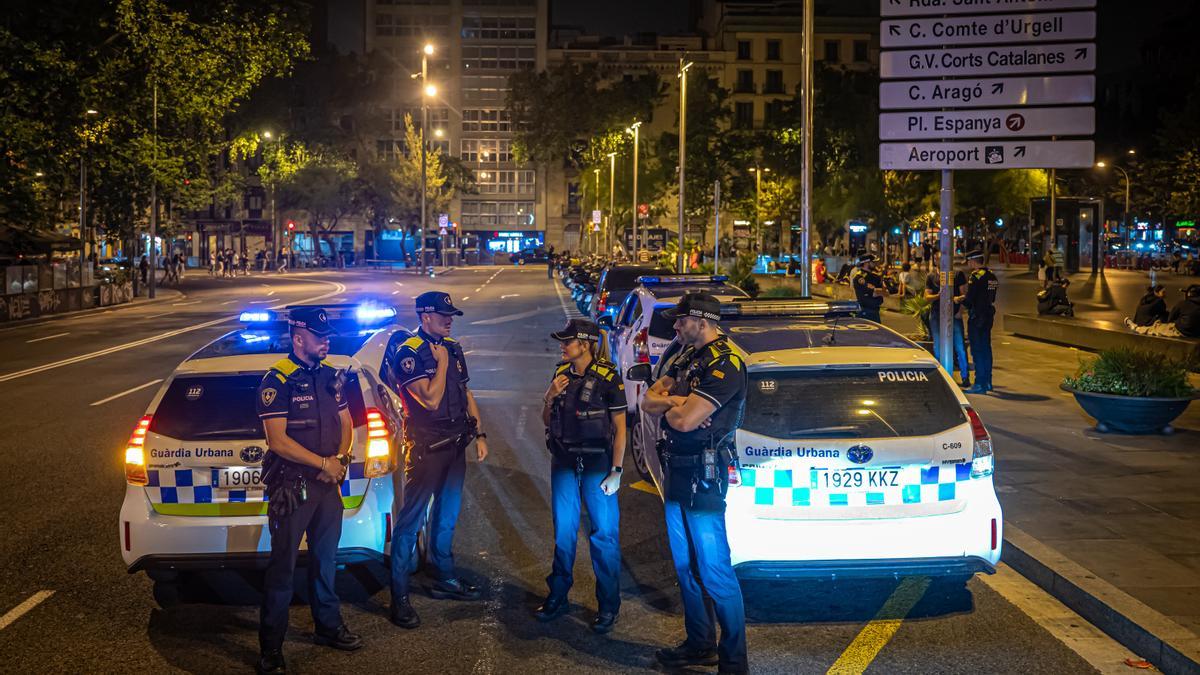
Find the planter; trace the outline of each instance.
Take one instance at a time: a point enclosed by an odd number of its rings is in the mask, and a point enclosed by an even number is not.
[[[1171,434],[1174,430],[1170,423],[1184,412],[1192,400],[1200,394],[1178,398],[1137,397],[1077,391],[1060,384],[1062,390],[1071,392],[1086,413],[1097,420],[1096,430],[1104,433],[1113,432],[1131,434]]]

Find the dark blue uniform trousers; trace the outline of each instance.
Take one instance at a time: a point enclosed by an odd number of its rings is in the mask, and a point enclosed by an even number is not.
[[[589,539],[593,570],[596,578],[596,598],[599,612],[618,613],[620,604],[619,580],[621,559],[619,545],[619,509],[616,495],[604,495],[599,486],[609,473],[603,468],[588,469],[581,473],[577,473],[575,462],[554,458],[551,470],[552,510],[555,543],[554,556],[551,574],[546,579],[551,597],[566,597],[573,584],[573,568],[581,516],[581,506],[586,505],[590,524]]]
[[[993,325],[994,314],[971,316],[967,322],[968,337],[970,344],[970,349],[976,372],[975,385],[983,387],[992,388],[992,365],[993,361],[991,339],[990,333]]]
[[[740,586],[733,571],[723,512],[695,511],[669,500],[664,504],[668,538],[683,602],[687,642],[695,648],[710,648],[716,643],[721,666],[734,671],[746,671],[748,666],[744,606]],[[717,642],[716,624],[720,624],[721,636]]]
[[[431,496],[433,500],[431,520],[429,551],[434,576],[441,581],[455,578],[452,550],[453,535],[460,510],[465,473],[465,452],[452,449],[437,453],[429,452],[408,467],[404,492],[404,503],[397,517],[392,539],[391,560],[391,589],[393,604],[409,593],[409,577],[414,568],[417,537],[425,522],[427,509]]]
[[[307,535],[307,566],[310,603],[316,629],[320,633],[333,633],[343,622],[334,585],[336,568],[335,559],[341,532],[344,507],[339,486],[315,480],[308,480],[307,485],[307,500],[293,513],[283,518],[271,536],[271,550],[265,576],[264,595],[260,617],[260,647],[264,650],[279,650],[282,646],[288,626],[288,612],[293,593],[293,577],[302,536]]]
[[[878,323],[882,323],[880,309],[880,307],[874,307],[860,306],[859,317]]]

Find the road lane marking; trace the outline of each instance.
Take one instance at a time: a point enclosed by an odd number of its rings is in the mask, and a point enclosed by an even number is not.
[[[482,287],[477,287],[474,292],[478,293],[481,292],[481,291],[483,287],[481,286]]]
[[[827,670],[827,675],[857,675],[863,673],[898,630],[904,619],[924,594],[930,583],[930,577],[905,577],[873,618],[859,633],[834,664]]]
[[[493,325],[522,320],[550,310],[539,307],[532,310],[504,316],[470,322],[470,325]]]
[[[100,400],[91,403],[90,406],[98,406],[124,396],[157,384],[163,381],[163,378],[159,378],[137,386]]]
[[[146,319],[151,319],[169,315],[173,313],[173,311],[168,311],[170,312],[165,312],[152,315],[142,318]]]
[[[630,484],[629,487],[633,489],[657,496],[658,496],[658,491],[654,485],[644,480],[640,480]]]
[[[272,296],[275,295],[276,291],[274,290],[272,290],[267,293],[268,296]]]
[[[464,296],[460,299],[463,301],[469,300],[470,296]]]
[[[268,300],[264,300],[250,301],[249,304],[266,304],[271,303],[276,301],[272,299],[266,299]]]
[[[53,339],[65,336],[70,334],[70,332],[65,332],[56,334],[39,338],[27,340],[26,342],[27,344],[32,343]]]
[[[53,595],[55,591],[51,590],[43,590],[38,592],[2,616],[0,616],[0,630],[2,630],[10,625],[39,604]]]
[[[514,294],[508,294],[502,295],[500,299],[505,299],[513,297],[518,297],[521,295],[516,293]]]
[[[221,303],[222,306],[224,306],[242,301],[239,299],[234,299],[236,300],[232,300],[226,301]]]
[[[202,300],[192,300],[194,301],[180,302],[172,303],[173,306],[182,306],[199,304]]]
[[[390,294],[395,295],[396,295],[400,293],[400,291],[399,290],[395,290]]]

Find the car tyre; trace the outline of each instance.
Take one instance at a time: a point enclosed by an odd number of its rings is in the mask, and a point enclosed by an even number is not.
[[[161,609],[170,609],[180,604],[182,596],[182,592],[181,585],[178,580],[173,581],[155,581],[153,585],[152,596]]]
[[[635,423],[631,423],[628,432],[629,443],[634,462],[635,467],[643,480],[650,481],[651,476],[645,454],[645,449],[640,439],[641,435],[638,431],[638,425]]]

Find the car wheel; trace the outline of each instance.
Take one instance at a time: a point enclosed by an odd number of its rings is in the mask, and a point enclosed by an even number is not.
[[[162,609],[169,609],[178,605],[181,600],[181,585],[178,580],[173,581],[154,581],[152,593],[155,601]]]
[[[651,476],[643,445],[641,441],[641,435],[636,424],[631,424],[628,433],[629,443],[634,462],[635,467],[643,480],[650,481]]]

